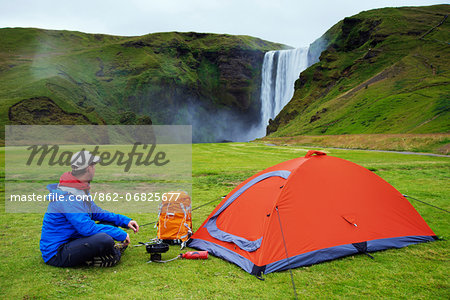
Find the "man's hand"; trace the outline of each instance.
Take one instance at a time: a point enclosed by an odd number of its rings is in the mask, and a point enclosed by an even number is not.
[[[127,232],[127,237],[126,238],[123,242],[124,247],[125,246],[129,246],[128,245],[130,242],[130,238],[128,233]]]
[[[132,229],[135,232],[133,233],[137,233],[139,230],[139,226],[137,222],[133,220],[131,220],[128,224],[128,228]]]

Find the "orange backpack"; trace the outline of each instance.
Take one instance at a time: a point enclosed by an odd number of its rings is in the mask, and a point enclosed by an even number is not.
[[[187,241],[192,234],[191,197],[185,192],[176,191],[178,192],[171,192],[165,193],[162,197],[162,201],[159,207],[159,212],[157,224],[158,229],[157,232],[157,238],[171,244],[182,244]]]

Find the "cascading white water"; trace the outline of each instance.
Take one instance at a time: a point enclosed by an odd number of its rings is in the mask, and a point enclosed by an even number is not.
[[[299,48],[288,50],[270,51],[265,54],[263,63],[262,72],[261,97],[261,121],[255,133],[255,137],[259,138],[266,135],[266,128],[269,123],[269,119],[274,119],[282,109],[291,99],[294,93],[294,83],[299,78],[299,74],[309,66],[308,61],[308,47],[304,48]]]

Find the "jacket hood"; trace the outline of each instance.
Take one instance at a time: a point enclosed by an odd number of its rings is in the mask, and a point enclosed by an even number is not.
[[[71,172],[64,172],[60,178],[60,182],[59,185],[62,186],[70,187],[75,188],[81,190],[88,190],[91,188],[90,187],[89,183],[80,181],[80,180],[71,174]]]

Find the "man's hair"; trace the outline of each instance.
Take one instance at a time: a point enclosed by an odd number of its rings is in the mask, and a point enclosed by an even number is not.
[[[79,176],[84,175],[86,173],[89,166],[95,165],[95,163],[90,164],[88,167],[87,167],[83,169],[79,170],[73,170],[72,169],[71,174],[76,177]]]

